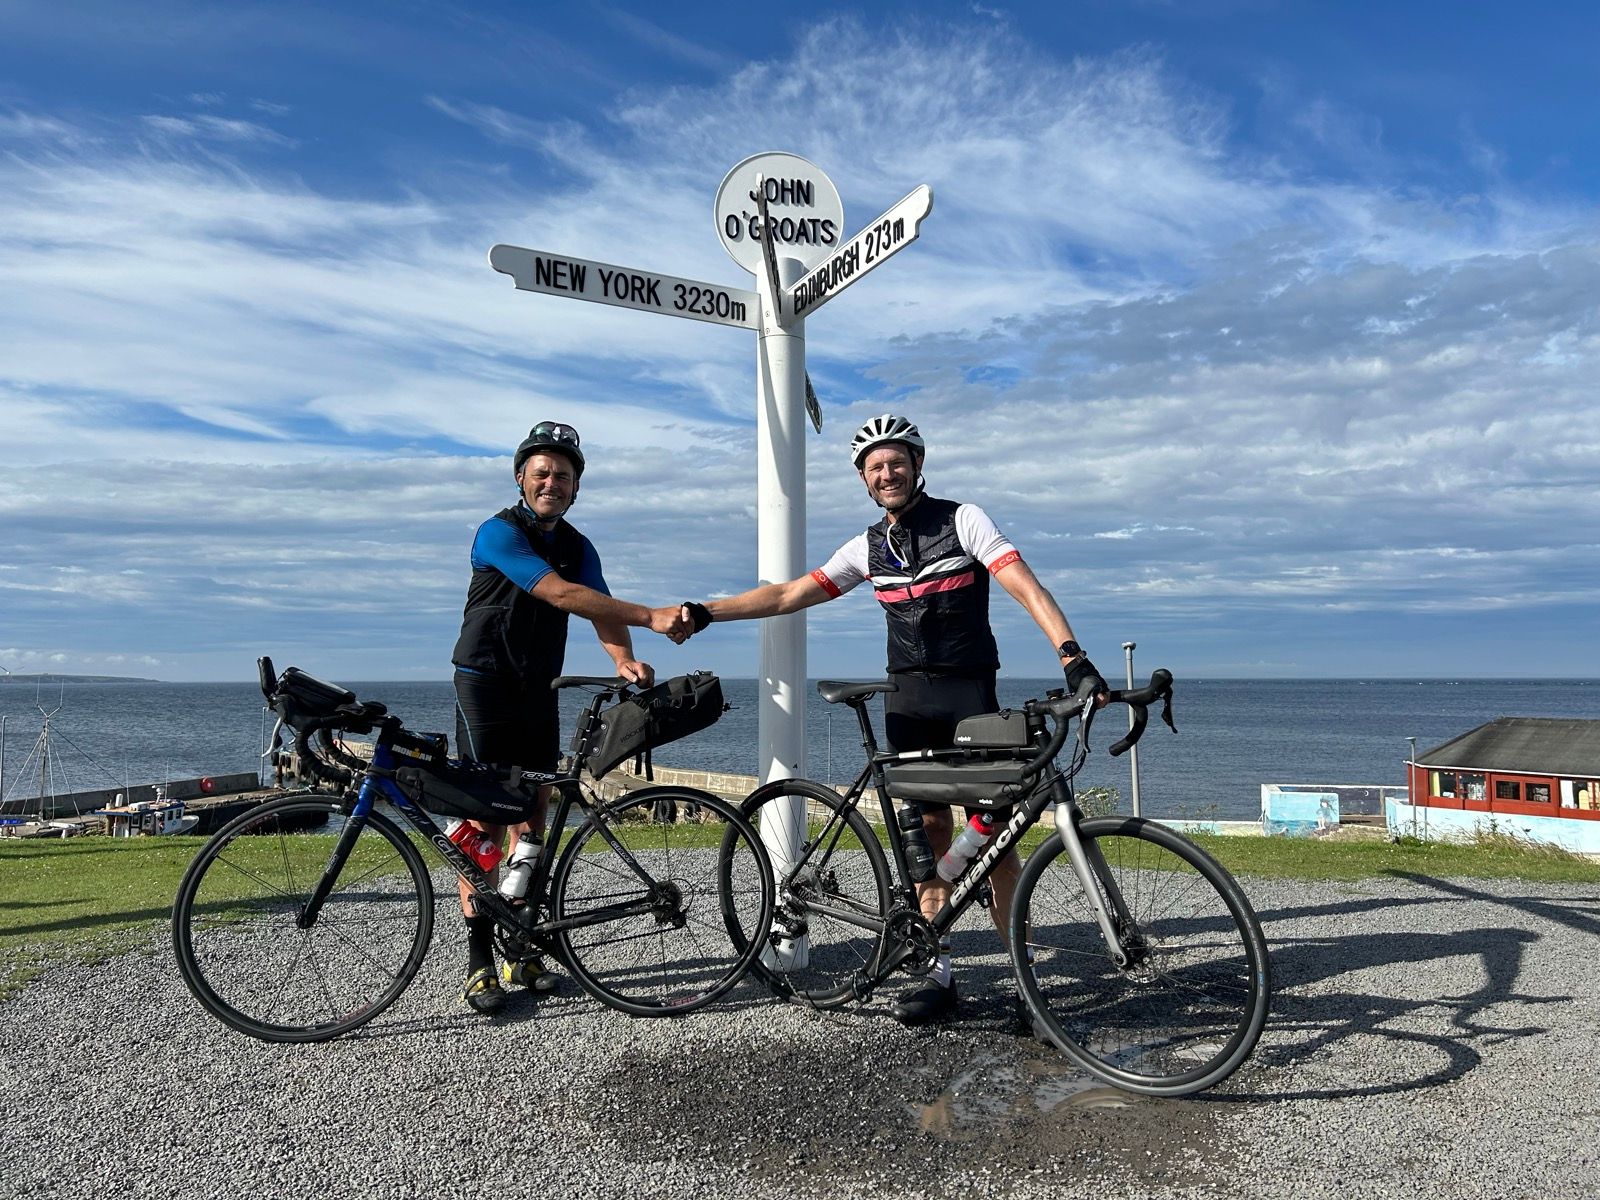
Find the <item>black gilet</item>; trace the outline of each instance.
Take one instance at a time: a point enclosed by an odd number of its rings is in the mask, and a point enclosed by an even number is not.
[[[531,595],[493,567],[472,571],[460,634],[452,656],[455,665],[473,672],[521,680],[539,685],[562,674],[569,614]],[[520,504],[495,514],[524,532],[531,548],[548,562],[562,580],[575,580],[582,560],[583,537],[563,519],[558,520],[552,541],[546,542],[535,520]]]
[[[867,530],[869,576],[886,616],[888,631],[888,672],[924,672],[935,675],[979,676],[999,669],[998,647],[989,622],[989,571],[960,546],[955,519],[958,503],[925,495],[897,522],[906,534],[904,562],[886,545],[887,517]]]

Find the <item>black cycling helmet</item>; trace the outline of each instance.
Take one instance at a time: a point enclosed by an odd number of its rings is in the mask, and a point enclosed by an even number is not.
[[[852,439],[850,449],[851,459],[857,470],[861,470],[863,460],[871,450],[888,443],[900,443],[905,445],[919,463],[925,455],[925,443],[916,425],[904,418],[891,414],[883,414],[867,421],[856,433]]]
[[[580,449],[580,437],[572,426],[557,422],[545,421],[537,424],[531,429],[528,437],[519,444],[514,456],[514,474],[519,474],[527,459],[537,452],[552,452],[566,455],[574,465],[576,475],[581,478],[586,463]]]

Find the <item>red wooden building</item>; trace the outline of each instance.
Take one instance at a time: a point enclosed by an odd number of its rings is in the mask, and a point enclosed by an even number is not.
[[[1559,718],[1501,717],[1419,754],[1408,765],[1411,805],[1600,822],[1600,720]]]

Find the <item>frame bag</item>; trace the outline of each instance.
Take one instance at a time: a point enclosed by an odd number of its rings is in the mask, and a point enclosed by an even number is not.
[[[499,825],[513,824],[530,820],[536,807],[538,787],[523,782],[521,768],[504,768],[460,760],[430,762],[420,766],[399,766],[394,771],[395,782],[416,802],[431,813]]]
[[[583,763],[596,780],[630,757],[642,763],[644,771],[650,778],[650,752],[653,748],[684,738],[715,723],[726,709],[719,678],[710,672],[700,672],[676,677],[638,693],[601,712],[583,755]]]

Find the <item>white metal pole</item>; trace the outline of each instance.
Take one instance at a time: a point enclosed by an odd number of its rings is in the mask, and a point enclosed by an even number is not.
[[[758,572],[760,583],[788,582],[805,572],[805,360],[804,321],[797,319],[786,328],[778,319],[779,297],[773,296],[767,272],[757,271],[763,323],[757,342],[758,482]],[[758,763],[761,782],[805,776],[806,619],[803,611],[761,621],[761,675],[758,724]],[[767,806],[760,833],[779,875],[786,872],[797,859],[805,836],[806,816],[804,800],[797,797],[784,804]],[[806,966],[808,948],[803,940],[776,947],[776,966]],[[802,262],[783,257],[777,263],[780,287],[788,289],[805,273]]]
[[[1132,812],[1134,817],[1139,817],[1141,813],[1140,781],[1137,744],[1129,750],[1130,760],[1132,799]],[[1131,690],[1134,686],[1133,652],[1136,647],[1136,642],[1129,641],[1121,644],[1125,652],[1126,674],[1126,687]],[[1134,727],[1135,719],[1131,706],[1128,711],[1130,733]]]

